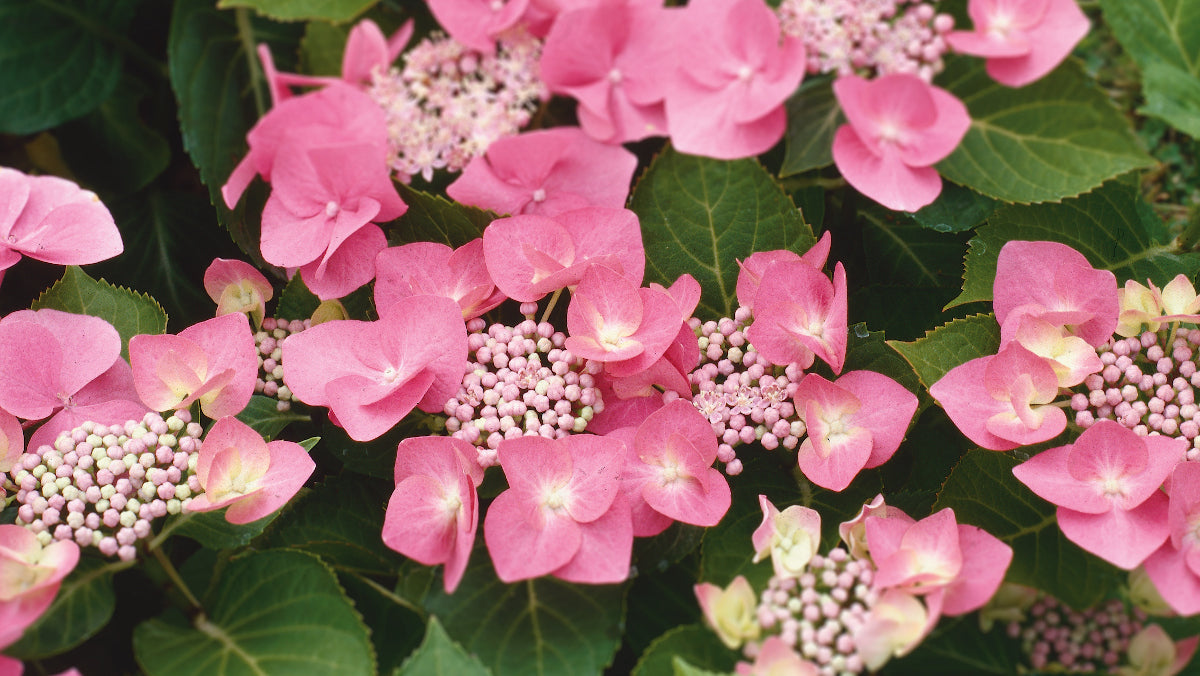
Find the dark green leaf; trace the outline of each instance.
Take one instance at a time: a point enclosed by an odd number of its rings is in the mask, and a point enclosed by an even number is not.
[[[942,233],[967,231],[983,223],[996,209],[996,201],[967,188],[948,182],[944,182],[942,191],[935,201],[912,214],[912,218],[925,227]]]
[[[408,207],[406,214],[384,228],[392,244],[403,244],[421,241],[433,241],[457,248],[481,236],[484,229],[499,216],[492,212],[452,202],[441,196],[420,191],[404,185],[398,185],[398,191]]]
[[[448,636],[436,617],[431,617],[424,640],[413,655],[396,671],[396,676],[486,676],[492,673],[474,656],[469,654]]]
[[[258,14],[282,21],[321,20],[337,23],[351,21],[379,0],[220,0],[217,6],[223,9],[242,7],[254,9]]]
[[[299,319],[308,319],[321,303],[320,299],[305,286],[300,275],[296,274],[288,282],[280,294],[275,316],[281,318],[292,320]]]
[[[537,674],[591,675],[601,673],[610,662],[619,644],[622,630],[624,585],[576,585],[549,576],[507,585],[497,579],[481,536],[460,585],[453,595],[445,594],[440,582],[434,584],[424,603],[429,613],[440,618],[448,634],[474,654],[498,676]]]
[[[827,166],[833,163],[831,148],[835,131],[846,120],[832,91],[832,79],[826,77],[806,79],[801,87],[785,103],[788,119],[785,137],[786,148],[780,176],[784,177]]]
[[[279,514],[278,510],[258,520],[242,525],[229,523],[226,519],[226,509],[204,512],[192,512],[178,516],[174,526],[168,526],[176,533],[192,539],[209,549],[230,549],[243,546],[259,535]]]
[[[249,403],[237,416],[238,420],[245,423],[269,441],[275,437],[290,423],[308,421],[311,416],[291,410],[278,411],[278,400],[261,395],[252,395]]]
[[[631,657],[639,655],[655,640],[664,633],[678,626],[699,622],[701,618],[700,610],[693,588],[697,581],[699,557],[695,555],[661,572],[641,573],[633,579],[627,598],[627,608],[623,652],[627,649]]]
[[[1200,5],[1190,0],[1101,0],[1100,4],[1106,19],[1116,38],[1143,71],[1143,93],[1147,102],[1140,112],[1159,117],[1193,137],[1200,137]]]
[[[112,579],[117,570],[127,568],[129,564],[107,562],[96,558],[82,557],[74,570],[63,582],[52,604],[24,633],[20,640],[5,650],[8,655],[26,660],[36,660],[64,652],[84,641],[103,628],[113,614],[116,602]]]
[[[304,36],[300,45],[301,70],[306,74],[340,77],[343,55],[349,30],[349,25],[338,26],[322,21],[310,21],[306,26]]]
[[[869,332],[864,324],[857,324],[851,327],[848,339],[846,359],[843,371],[862,370],[874,371],[890,377],[918,396],[923,393],[916,374],[908,362],[885,341],[883,332]]]
[[[999,346],[999,326],[992,314],[974,316],[955,320],[927,333],[925,337],[912,342],[888,341],[889,345],[902,355],[911,365],[926,388],[937,382],[951,369],[972,359],[997,353]]]
[[[1200,253],[1179,253],[1173,245],[1173,238],[1162,221],[1141,198],[1138,188],[1130,182],[1114,181],[1086,195],[1057,204],[1034,206],[1010,205],[999,209],[973,238],[967,255],[962,293],[952,301],[952,305],[991,299],[999,250],[1009,240],[1049,240],[1067,244],[1083,254],[1093,266],[1114,271],[1119,285],[1129,278],[1143,282],[1148,278],[1162,286],[1180,272],[1192,277],[1200,268]]]
[[[302,550],[315,554],[339,571],[385,576],[394,575],[403,558],[382,544],[382,531],[385,511],[391,493],[390,482],[372,480],[350,474],[329,479],[325,484],[314,488],[295,501],[287,512],[272,528],[266,538],[267,545]]]
[[[1087,608],[1103,599],[1116,581],[1117,570],[1112,566],[1085,552],[1063,535],[1057,525],[1054,505],[1038,497],[1016,479],[1011,470],[1019,462],[1009,454],[979,449],[969,452],[954,469],[938,497],[934,509],[953,508],[958,522],[980,527],[1013,547],[1013,559],[1006,576],[1007,581],[1041,589],[1077,609]]]
[[[674,676],[723,676],[723,673],[697,667],[680,657],[676,656],[672,662]],[[723,672],[731,674],[733,672]]]
[[[245,10],[219,11],[210,0],[181,0],[175,3],[168,40],[168,61],[172,86],[179,104],[179,119],[185,147],[200,172],[220,219],[238,245],[260,265],[258,219],[263,204],[248,205],[246,197],[234,212],[226,209],[219,190],[247,149],[245,135],[271,103],[254,50],[255,45],[265,43],[271,47],[280,70],[290,68],[303,26],[299,25],[282,25],[251,17]]]
[[[128,341],[132,336],[142,334],[161,334],[166,330],[167,317],[161,306],[151,297],[120,287],[113,286],[102,280],[97,281],[89,277],[79,266],[68,266],[63,277],[33,302],[32,310],[53,309],[71,313],[95,316],[107,321],[115,327],[122,340],[122,356],[128,360]]]
[[[689,554],[698,547],[703,537],[703,528],[675,521],[665,531],[654,537],[635,539],[634,544],[632,576],[663,571]]]
[[[81,3],[38,0],[0,4],[0,133],[28,134],[53,127],[89,112],[109,98],[120,79],[122,60],[118,46],[126,46],[127,39],[123,35],[134,13],[137,0],[97,0]]]
[[[994,198],[1021,203],[1056,201],[1089,191],[1109,179],[1129,171],[1151,165],[1154,161],[1140,146],[1124,116],[1115,107],[1106,93],[1084,74],[1077,63],[1068,61],[1035,83],[1016,89],[997,84],[986,72],[983,60],[953,57],[940,78],[944,86],[967,105],[973,123],[955,152],[936,166],[945,178]]]
[[[378,674],[391,675],[420,644],[425,630],[425,621],[416,607],[373,580],[353,574],[341,574],[339,579],[371,632],[371,637],[378,661]]]
[[[711,630],[699,624],[693,624],[678,627],[662,635],[642,655],[633,671],[632,676],[670,676],[676,672],[672,662],[677,658],[681,658],[694,667],[726,672],[731,672],[739,654],[725,647]]]
[[[816,241],[813,232],[791,200],[764,168],[752,159],[728,162],[686,155],[668,149],[656,158],[634,189],[630,207],[640,218],[646,255],[646,281],[670,286],[682,273],[692,274],[703,288],[697,315],[709,318],[732,317],[736,307],[736,283],[740,260],[757,251],[788,249],[802,253]]]
[[[912,654],[889,662],[880,673],[886,676],[900,676],[911,674],[950,676],[995,674],[1001,676],[1021,673],[1023,664],[1018,641],[1007,637],[1003,630],[998,628],[986,634],[981,633],[975,613],[963,617],[943,618],[932,634],[923,641]]]
[[[149,676],[228,676],[245,674],[257,676],[326,676],[333,673],[346,676],[372,676],[375,671],[374,658],[367,630],[329,568],[314,556],[294,551],[253,552],[231,561],[221,572],[220,582],[202,600],[205,612],[194,618],[193,626],[161,618],[144,622],[133,631],[133,648],[139,664]]]

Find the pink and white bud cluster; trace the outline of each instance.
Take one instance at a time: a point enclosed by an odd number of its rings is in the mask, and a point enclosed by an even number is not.
[[[300,332],[312,326],[310,320],[292,320],[268,318],[263,320],[261,329],[253,335],[258,353],[259,371],[255,386],[255,393],[278,399],[277,410],[282,411],[290,410],[293,397],[289,388],[283,382],[282,343],[289,336]]]
[[[776,635],[805,658],[817,665],[819,674],[826,676],[861,673],[867,668],[856,650],[855,635],[866,622],[871,609],[879,597],[879,593],[872,589],[874,566],[869,559],[854,558],[843,547],[837,547],[824,556],[816,555],[809,561],[807,570],[797,578],[773,576],[762,594],[756,611],[763,641],[747,643],[742,650],[748,659],[756,657],[765,639]]]
[[[1114,599],[1096,607],[1077,611],[1051,596],[1044,595],[1031,606],[1024,621],[1009,623],[1006,629],[1010,637],[1021,639],[1021,647],[1030,667],[1038,671],[1063,671],[1073,673],[1112,673],[1127,654],[1131,639],[1142,630],[1147,615],[1140,609],[1129,610],[1122,601]]]
[[[494,53],[480,52],[438,32],[416,45],[403,56],[404,67],[374,71],[367,93],[385,110],[388,133],[388,160],[399,180],[406,183],[419,173],[428,181],[437,169],[460,171],[472,158],[482,155],[495,140],[514,135],[528,123],[540,100],[549,96],[537,73],[542,41],[520,30],[506,33],[498,42]]]
[[[804,372],[795,364],[777,368],[749,344],[745,335],[751,316],[750,309],[738,307],[734,319],[727,318],[703,323],[693,317],[689,323],[698,336],[701,363],[687,376],[695,393],[692,402],[708,420],[719,440],[718,459],[726,465],[726,472],[733,476],[740,473],[740,461],[736,460],[735,447],[758,440],[768,451],[782,446],[789,450],[795,450],[806,430],[804,424],[797,416],[792,401]]]
[[[953,16],[935,13],[934,4],[915,0],[783,0],[778,10],[784,34],[804,39],[807,51],[807,68],[809,73],[859,74],[868,77],[893,73],[914,74],[928,82],[943,69],[943,55],[948,49],[945,37],[954,27]]]
[[[1097,350],[1104,368],[1098,373],[1089,375],[1071,398],[1071,407],[1075,412],[1075,423],[1086,429],[1100,419],[1113,419],[1142,436],[1160,434],[1172,437],[1184,437],[1189,443],[1188,460],[1200,459],[1200,408],[1196,404],[1195,388],[1200,386],[1195,360],[1196,349],[1200,344],[1200,329],[1173,331],[1166,328],[1158,332],[1145,331],[1139,336],[1127,338],[1116,336]]]
[[[479,465],[486,467],[498,464],[496,450],[502,440],[534,435],[554,439],[584,431],[593,415],[604,408],[594,377],[602,369],[602,363],[584,360],[564,348],[566,336],[547,322],[538,323],[529,319],[512,328],[496,323],[484,330],[485,321],[478,318],[469,321],[468,348],[473,356],[458,392],[446,403],[447,429],[451,435],[477,446]]]
[[[23,455],[11,473],[19,489],[15,500],[20,504],[17,523],[36,533],[43,546],[55,540],[72,540],[82,547],[95,546],[106,556],[118,556],[126,562],[136,557],[135,543],[151,534],[153,519],[180,512],[202,488],[194,475],[203,428],[183,409],[166,418],[150,412],[140,421],[130,420],[122,425],[107,426],[88,422],[58,436],[53,446],[43,445]]]

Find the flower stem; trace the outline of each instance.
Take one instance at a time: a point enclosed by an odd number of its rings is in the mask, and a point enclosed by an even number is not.
[[[203,611],[203,607],[199,600],[191,591],[168,558],[159,548],[155,548],[150,551],[157,561],[161,566],[168,577],[193,608],[195,611]]]
[[[187,521],[192,517],[194,513],[186,512],[178,515],[167,525],[163,529],[160,533],[151,540],[147,547],[149,551],[157,550],[170,534],[174,530]]]
[[[540,322],[547,322],[556,304],[562,293],[563,289],[558,289],[553,294],[541,318]]]

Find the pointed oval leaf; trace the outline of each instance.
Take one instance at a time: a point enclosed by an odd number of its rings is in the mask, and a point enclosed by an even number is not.
[[[641,656],[631,676],[656,676],[679,673],[672,665],[677,659],[694,668],[710,669],[716,672],[731,672],[736,661],[737,654],[724,646],[713,631],[700,623],[677,627],[665,633],[654,641]],[[707,673],[697,671],[691,673]]]
[[[993,314],[979,315],[957,319],[926,333],[924,337],[912,342],[886,341],[889,345],[902,355],[911,365],[926,388],[937,382],[946,372],[967,361],[996,353],[999,348],[999,327]]]
[[[53,309],[71,313],[95,316],[107,321],[116,328],[122,340],[122,357],[128,360],[128,341],[132,336],[142,334],[162,334],[166,331],[167,316],[160,304],[150,296],[112,285],[103,280],[92,279],[79,266],[68,266],[62,278],[42,294],[31,306],[33,310]]]
[[[832,149],[833,136],[837,128],[845,122],[845,118],[834,96],[829,78],[814,78],[805,80],[799,89],[784,103],[787,114],[787,130],[785,136],[785,155],[780,172],[781,178],[833,164]]]
[[[492,673],[474,656],[469,654],[457,643],[452,640],[442,627],[436,616],[430,618],[424,640],[416,650],[395,672],[395,676],[488,676]]]

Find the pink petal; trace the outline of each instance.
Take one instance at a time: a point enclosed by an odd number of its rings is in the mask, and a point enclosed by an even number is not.
[[[581,524],[592,522],[611,510],[619,491],[619,480],[626,451],[624,443],[617,438],[594,435],[569,435],[561,440],[570,453],[573,467],[568,489],[571,499],[565,504],[570,517]],[[629,509],[627,503],[624,508]]]
[[[570,232],[555,219],[536,215],[519,215],[493,221],[483,232],[483,250],[488,270],[497,287],[507,296],[521,302],[534,302],[553,289],[543,282],[556,273],[571,266],[576,261],[576,246]]]
[[[309,290],[323,300],[343,297],[372,280],[375,275],[375,256],[386,248],[386,238],[381,229],[374,225],[365,225],[342,241],[337,248],[328,250],[325,258],[300,267],[300,274]]]
[[[927,166],[913,167],[906,164],[896,154],[876,155],[851,125],[842,125],[835,134],[832,151],[836,166],[848,183],[860,192],[892,210],[914,212],[934,201],[941,192],[941,178],[935,169]]]
[[[484,524],[484,537],[498,577],[504,582],[508,583],[549,574],[567,564],[580,549],[582,542],[581,527],[572,519],[565,517],[547,518],[538,526],[528,520],[529,506],[511,489],[496,497],[488,508]]]
[[[363,19],[349,33],[343,55],[342,70],[342,79],[352,84],[369,85],[373,71],[387,69],[393,58],[390,54],[387,40],[376,23],[368,19]]]
[[[999,83],[1012,87],[1020,87],[1035,81],[1047,74],[1066,58],[1074,47],[1088,32],[1090,25],[1086,17],[1073,0],[1050,0],[1045,15],[1039,24],[1028,31],[1027,36],[1032,49],[1024,56],[988,59],[987,66],[988,73]]]
[[[992,597],[1003,580],[1013,556],[1012,548],[978,527],[962,524],[958,524],[958,538],[963,560],[962,569],[957,579],[947,588],[942,612],[949,616],[960,615],[980,608]]]
[[[1200,613],[1200,578],[1186,565],[1184,553],[1175,549],[1170,543],[1166,543],[1147,558],[1142,566],[1162,597],[1175,612],[1186,616]]]
[[[304,449],[298,443],[287,441],[273,441],[267,444],[270,455],[270,466],[263,478],[260,490],[231,505],[226,514],[226,520],[233,524],[245,524],[262,518],[274,512],[288,502],[300,489],[315,470],[315,463]]]
[[[1167,510],[1168,499],[1165,494],[1156,493],[1134,510],[1115,509],[1103,514],[1087,514],[1060,507],[1056,511],[1059,526],[1065,536],[1080,547],[1121,568],[1131,569],[1139,565],[1168,539]]]
[[[616,584],[628,578],[634,537],[629,506],[624,497],[617,495],[610,508],[600,516],[590,522],[580,526],[581,538],[579,549],[570,561],[551,573],[556,577],[571,582],[586,584]]]
[[[1071,320],[1075,334],[1096,347],[1109,339],[1116,328],[1119,311],[1116,279],[1111,271],[1094,269],[1083,255],[1070,247],[1056,242],[1009,241],[1005,244],[998,257],[993,303],[1000,325],[1006,324],[1008,315],[1020,306],[1031,305],[1041,306],[1044,312],[1073,312],[1079,318]]]
[[[454,495],[457,484],[446,485],[435,477],[424,475],[412,475],[398,483],[388,503],[382,535],[382,539],[388,547],[425,565],[436,565],[448,561],[456,548],[458,531],[457,513],[447,513],[444,504],[446,499]]]
[[[258,372],[258,351],[254,344],[254,335],[250,328],[246,314],[236,313],[221,316],[196,324],[181,331],[179,337],[192,341],[204,351],[210,372],[209,380],[217,375],[216,366],[231,372],[228,383],[221,386],[219,394],[201,398],[202,409],[208,417],[216,418],[237,414],[247,405],[253,392]]]

